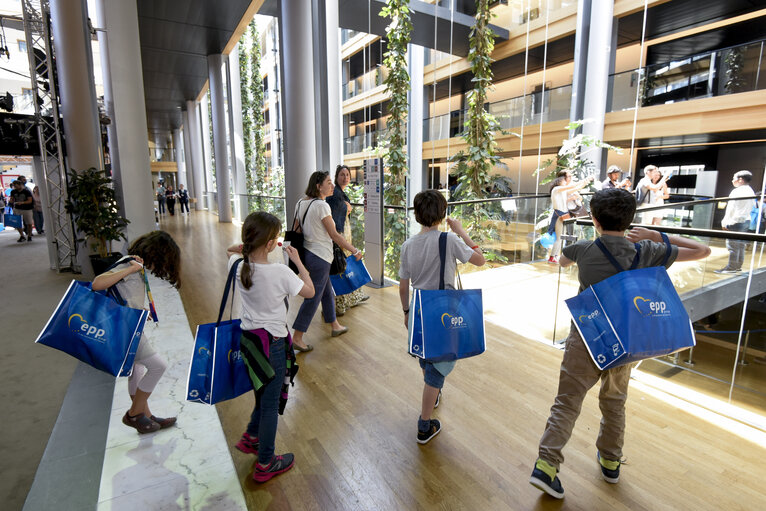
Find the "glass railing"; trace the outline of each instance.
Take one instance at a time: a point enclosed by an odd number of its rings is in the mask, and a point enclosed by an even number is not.
[[[350,40],[363,32],[356,31],[351,29],[341,29],[341,45],[345,44]]]
[[[377,146],[378,137],[382,136],[382,132],[374,132],[346,138],[344,140],[344,155],[362,152],[369,148],[373,148]]]
[[[671,62],[661,63],[613,75],[609,79],[609,84],[612,95],[607,111],[629,110],[635,107],[637,96],[639,106],[647,106],[685,101],[700,98],[711,97],[758,90],[766,88],[766,59],[764,59],[764,40],[689,56]]]
[[[571,85],[567,85],[548,90],[517,97],[488,104],[488,111],[496,117],[501,129],[508,130],[526,125],[542,123],[569,119],[571,103]],[[423,141],[440,140],[459,136],[463,132],[467,110],[455,110],[450,113],[432,117],[424,121]]]
[[[380,66],[357,77],[342,85],[343,91],[343,100],[349,99],[362,93],[373,89],[383,84],[388,75],[388,70],[385,66]]]
[[[252,212],[263,211],[271,214],[279,218],[285,230],[286,226],[286,211],[285,198],[280,196],[241,195],[237,195],[236,199],[241,201],[241,206],[243,210],[243,218]]]
[[[203,209],[206,209],[211,212],[218,214],[217,192],[203,192],[202,197],[203,205]]]
[[[766,289],[766,258],[763,251],[766,236],[713,229],[681,227],[698,223],[707,224],[711,207],[714,212],[723,209],[727,200],[714,198],[699,205],[678,206],[674,211],[684,211],[686,215],[664,215],[661,226],[650,227],[671,234],[687,235],[709,246],[712,254],[707,258],[699,261],[676,262],[667,271],[690,313],[697,342],[695,348],[668,356],[642,361],[634,375],[636,379],[686,399],[692,396],[695,402],[720,413],[732,414],[738,419],[762,429],[766,427],[766,372],[757,362],[766,363],[766,325],[762,320],[766,305],[763,294]],[[552,336],[553,342],[562,343],[569,331],[571,319],[563,300],[577,294],[579,288],[576,264],[566,268],[560,268]],[[744,261],[741,271],[736,273],[715,273],[728,265],[730,247],[737,242],[744,245]],[[588,220],[578,220],[575,236],[565,238],[565,244],[582,239],[594,239],[594,233]],[[705,221],[696,221],[700,215]]]

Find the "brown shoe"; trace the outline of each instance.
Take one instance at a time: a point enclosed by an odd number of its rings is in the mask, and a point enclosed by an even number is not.
[[[143,413],[136,416],[130,416],[128,411],[123,417],[122,422],[126,425],[134,428],[141,434],[154,432],[162,428],[160,424],[145,416]]]
[[[172,426],[176,423],[177,419],[176,417],[165,418],[161,418],[151,415],[151,420],[159,424],[161,429],[165,429]]]

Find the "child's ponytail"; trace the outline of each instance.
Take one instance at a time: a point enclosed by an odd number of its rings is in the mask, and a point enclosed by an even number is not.
[[[279,235],[282,225],[280,220],[273,215],[263,212],[255,212],[248,215],[243,224],[241,233],[243,245],[242,253],[244,258],[241,274],[241,283],[245,289],[250,289],[253,283],[252,281],[253,269],[247,257],[255,251],[264,246]]]

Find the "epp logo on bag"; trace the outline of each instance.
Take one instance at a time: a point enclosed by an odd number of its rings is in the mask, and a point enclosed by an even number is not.
[[[633,300],[634,305],[642,316],[657,316],[661,317],[666,316],[670,316],[671,313],[665,301],[657,301],[640,296],[636,296]]]
[[[227,355],[227,358],[230,364],[232,364],[243,360],[243,357],[241,351],[237,350],[238,351],[230,350],[229,351]]]
[[[92,325],[88,324],[81,314],[71,314],[68,320],[68,325],[72,330],[74,332],[88,339],[102,343],[106,342],[105,335],[105,330]],[[74,321],[74,327],[73,324],[73,319]]]
[[[203,352],[207,352],[205,353],[204,354],[208,357],[212,356],[211,355],[211,353],[209,349],[203,346],[199,348],[198,353],[199,355],[203,355]]]
[[[586,319],[588,320],[592,320],[599,315],[599,311],[598,310],[594,310],[591,314],[585,315],[581,315],[577,318],[579,322],[584,323]]]
[[[448,313],[444,313],[441,317],[441,321],[444,327],[448,329],[464,328],[468,326],[465,322],[463,316],[453,316]],[[445,318],[447,320],[445,323]]]
[[[351,272],[346,273],[346,278],[350,278],[349,279],[354,277],[355,273],[353,271]]]

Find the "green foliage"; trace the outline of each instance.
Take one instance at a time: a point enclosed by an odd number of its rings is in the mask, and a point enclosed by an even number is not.
[[[389,205],[406,206],[406,180],[408,173],[406,148],[410,82],[407,66],[406,54],[413,26],[410,19],[409,0],[386,0],[386,6],[381,9],[380,15],[391,20],[386,29],[387,50],[384,56],[384,64],[388,69],[388,75],[385,79],[386,89],[390,96],[388,105],[389,117],[387,123],[386,143],[381,150],[384,154],[384,160],[387,170],[384,188],[384,202]],[[401,246],[406,238],[406,211],[387,209],[384,214],[385,238],[385,273],[393,279],[398,275],[400,252]]]
[[[106,171],[90,168],[80,172],[71,169],[69,173],[67,191],[68,196],[65,205],[66,212],[72,215],[76,229],[87,237],[78,241],[92,241],[92,247],[102,257],[106,257],[111,254],[111,241],[126,240],[124,229],[130,221],[119,215],[115,191],[111,186],[112,182],[111,178],[107,176]]]
[[[268,164],[265,154],[265,144],[266,128],[263,111],[264,105],[264,94],[261,67],[262,50],[260,42],[260,35],[254,19],[248,27],[240,41],[240,69],[241,85],[243,134],[245,142],[245,157],[246,179],[248,193],[252,195],[264,194],[273,196],[273,179],[269,179]],[[284,186],[282,181],[279,186]]]
[[[581,180],[596,173],[594,163],[586,157],[590,152],[606,149],[622,155],[622,148],[608,144],[594,137],[580,133],[574,137],[564,141],[555,159],[547,159],[534,173],[541,176],[546,173],[540,182],[541,185],[552,182],[560,171],[567,170],[571,172],[574,179]],[[577,130],[583,125],[584,121],[576,121],[567,125],[567,130]]]
[[[460,201],[482,199],[500,191],[504,191],[510,194],[510,179],[496,174],[490,175],[494,168],[501,165],[495,133],[501,130],[499,123],[495,117],[485,109],[488,93],[492,88],[491,54],[494,48],[494,33],[488,25],[492,16],[488,0],[477,0],[475,22],[470,33],[470,50],[467,58],[471,66],[473,89],[467,94],[468,108],[462,136],[468,146],[467,151],[460,151],[449,159],[453,164],[449,172],[457,177],[457,184],[449,199],[453,201]],[[498,238],[497,230],[491,220],[504,219],[504,214],[499,204],[487,203],[479,203],[454,208],[452,214],[461,218],[466,229],[477,243],[484,245]],[[507,259],[497,251],[485,249],[485,256],[488,261],[504,261]]]
[[[352,245],[359,247],[363,246],[365,230],[363,208],[359,207],[353,207],[349,217],[352,239]],[[349,183],[344,191],[348,196],[352,204],[359,204],[363,203],[363,186],[353,183]]]
[[[723,60],[725,65],[725,81],[724,88],[727,94],[740,92],[745,84],[745,80],[741,76],[744,66],[744,59],[745,47],[740,46],[728,50]]]

